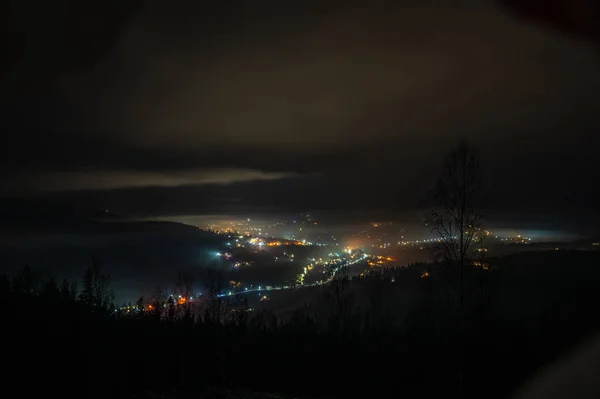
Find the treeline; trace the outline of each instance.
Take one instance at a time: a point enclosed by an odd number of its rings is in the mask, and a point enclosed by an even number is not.
[[[14,389],[23,397],[36,391],[64,396],[91,397],[119,396],[134,393],[180,391],[201,392],[210,387],[276,392],[313,397],[348,397],[460,395],[467,397],[506,397],[539,367],[552,360],[600,325],[595,287],[599,280],[597,253],[564,252],[528,256],[529,271],[524,268],[519,257],[496,261],[501,267],[496,271],[468,268],[464,323],[458,321],[455,297],[440,265],[414,265],[351,281],[337,276],[317,303],[302,306],[284,318],[270,310],[251,311],[243,299],[235,302],[215,295],[220,284],[215,276],[202,309],[156,296],[151,309],[126,313],[115,309],[110,291],[110,278],[96,262],[85,272],[80,289],[70,282],[38,277],[28,266],[11,278],[0,278],[0,301],[4,338],[5,389]],[[535,310],[525,302],[538,295]],[[407,308],[402,317],[393,312],[400,307]],[[405,300],[399,298],[407,292],[415,293]],[[463,383],[457,382],[460,370]]]

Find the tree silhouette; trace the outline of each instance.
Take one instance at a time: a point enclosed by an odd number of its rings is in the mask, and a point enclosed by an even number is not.
[[[88,306],[93,306],[94,302],[94,291],[95,293],[94,285],[94,281],[92,268],[88,267],[84,273],[82,284],[82,290],[79,296],[79,300],[84,304]]]
[[[69,281],[65,279],[62,280],[62,281],[59,289],[62,296],[65,301],[69,301],[74,302],[76,298],[76,289],[74,284],[69,283]]]
[[[180,297],[179,302],[180,300],[181,310],[180,315],[186,319],[191,319],[193,316],[192,308],[190,298],[193,292],[193,285],[194,279],[192,275],[187,273],[181,273],[178,275],[178,279],[176,287],[176,292]]]
[[[136,311],[141,313],[142,312],[143,312],[145,308],[144,304],[144,300],[143,296],[141,296],[137,299],[136,304]]]
[[[168,298],[169,298],[168,292],[165,288],[157,287],[154,293],[151,304],[152,307],[151,312],[152,317],[156,320],[161,320],[165,315],[165,310]]]
[[[437,255],[448,268],[449,276],[455,287],[458,294],[459,309],[463,310],[465,284],[464,273],[472,243],[482,217],[480,206],[481,194],[481,182],[478,159],[474,149],[462,140],[458,146],[450,151],[445,158],[442,171],[436,185],[429,198],[429,208],[426,218],[426,224],[438,238]]]
[[[458,379],[460,395],[464,393],[464,378],[467,325],[465,319],[465,269],[467,265],[470,249],[472,245],[482,217],[480,206],[481,196],[481,179],[478,158],[473,148],[466,141],[462,141],[447,154],[444,160],[443,168],[436,185],[429,198],[429,204],[430,208],[426,216],[426,224],[438,238],[437,257],[441,258],[443,269],[450,280],[458,299],[458,333],[459,338]]]
[[[83,278],[83,287],[79,297],[80,301],[92,311],[106,311],[110,308],[114,298],[113,292],[110,288],[111,278],[110,274],[102,271],[100,260],[94,258],[92,264],[85,272]]]
[[[169,296],[166,302],[166,307],[167,305],[166,312],[166,318],[169,323],[173,323],[175,319],[175,310],[176,302],[173,296]]]
[[[30,295],[36,292],[38,280],[36,275],[33,271],[29,265],[25,265],[21,270],[19,270],[13,278],[13,287],[14,291],[23,295]]]

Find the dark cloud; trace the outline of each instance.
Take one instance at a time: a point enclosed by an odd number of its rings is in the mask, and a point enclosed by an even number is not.
[[[1,0],[0,6],[3,30],[3,38],[8,44],[0,67],[11,77],[18,77],[24,73],[27,73],[27,82],[32,83],[58,75],[77,71],[95,64],[101,56],[109,52],[129,19],[143,5],[143,0],[132,0],[125,3],[115,0],[108,0],[99,4],[83,3],[76,0],[64,0],[52,2],[40,2],[33,6],[18,0]]]
[[[51,192],[65,199],[111,204],[131,210],[143,197],[147,213],[195,212],[222,207],[249,208],[413,208],[432,180],[441,154],[463,136],[480,148],[494,207],[514,211],[591,209],[596,198],[591,182],[599,176],[593,163],[598,143],[600,62],[595,46],[516,19],[498,3],[489,0],[421,1],[226,2],[141,2],[110,17],[110,2],[98,18],[108,18],[110,23],[93,22],[86,31],[85,18],[61,27],[58,32],[44,37],[44,31],[53,31],[48,21],[22,24],[29,11],[19,10],[15,33],[29,27],[23,49],[5,69],[2,94],[4,130],[9,132],[2,154],[3,194]],[[69,37],[52,56],[56,40]]]
[[[456,135],[458,128],[473,136],[501,123],[509,130],[527,131],[543,114],[570,114],[565,98],[582,98],[600,85],[597,57],[589,49],[520,24],[498,11],[491,2],[484,6],[464,1],[445,7],[426,2],[408,6],[390,2],[380,2],[368,7],[342,7],[324,15],[316,14],[313,19],[291,18],[288,23],[262,25],[251,10],[237,12],[238,25],[225,25],[209,34],[203,25],[190,22],[194,7],[176,14],[162,10],[170,6],[158,2],[153,4],[132,23],[114,52],[90,72],[63,81],[63,90],[75,99],[82,99],[81,107],[87,115],[86,131],[115,132],[122,141],[142,142],[146,147],[199,148],[220,146],[224,141],[233,147],[259,146],[281,149],[364,144],[374,139],[385,140],[395,136],[424,134],[434,138]],[[280,18],[278,11],[290,10],[289,4],[269,12],[271,20]],[[81,93],[82,87],[86,94],[91,86],[97,91],[92,97]],[[164,33],[181,30],[183,25],[188,28],[185,34]],[[215,44],[219,44],[219,51],[211,51]]]

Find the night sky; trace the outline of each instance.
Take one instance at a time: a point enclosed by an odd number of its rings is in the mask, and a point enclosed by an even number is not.
[[[598,154],[600,146],[600,55],[591,18],[600,15],[594,2],[577,1],[568,20],[557,22],[548,10],[536,17],[536,1],[527,2],[533,7],[516,10],[491,0],[331,1],[106,1],[96,8],[76,1],[40,3],[38,10],[16,1],[4,1],[9,57],[3,63],[0,93],[3,140],[0,151],[1,197],[34,197],[146,216],[269,211],[339,210],[412,212],[433,182],[442,154],[463,137],[479,148],[487,188],[489,213],[495,217],[590,226],[598,221],[592,216],[600,200]]]

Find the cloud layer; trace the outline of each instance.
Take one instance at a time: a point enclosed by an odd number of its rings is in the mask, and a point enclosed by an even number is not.
[[[65,191],[65,199],[74,198],[68,191],[90,191],[89,202],[138,203],[160,187],[160,206],[205,193],[200,186],[229,185],[235,188],[214,188],[220,197],[242,198],[254,203],[303,204],[307,207],[386,207],[414,205],[434,174],[441,154],[463,136],[479,147],[496,206],[523,210],[522,197],[543,208],[583,208],[596,198],[588,182],[600,177],[594,167],[600,122],[600,58],[594,46],[512,17],[493,0],[337,1],[308,2],[292,1],[168,2],[152,0],[124,19],[92,64],[77,62],[78,46],[86,46],[86,58],[95,47],[81,24],[60,31],[71,39],[60,41],[62,62],[43,58],[50,57],[44,31],[24,16],[20,20],[36,57],[21,57],[2,79],[2,121],[8,138],[0,150],[1,176],[7,183],[0,190],[4,196],[26,188],[28,192]],[[290,183],[294,175],[310,176]],[[369,191],[355,189],[357,184],[367,185]],[[557,191],[568,193],[566,204]]]

